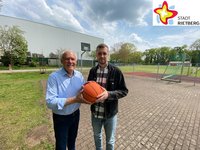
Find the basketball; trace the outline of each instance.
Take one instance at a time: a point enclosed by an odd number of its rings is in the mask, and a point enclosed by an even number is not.
[[[83,93],[82,91],[83,98],[89,102],[94,103],[96,100],[98,95],[104,92],[103,88],[96,82],[94,81],[90,81],[86,83],[83,85]]]

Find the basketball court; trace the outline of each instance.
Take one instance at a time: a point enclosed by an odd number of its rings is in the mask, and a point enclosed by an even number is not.
[[[136,76],[132,74],[130,75],[125,75],[127,86],[129,90],[128,96],[119,100],[118,126],[117,127],[115,150],[164,150],[175,150],[200,149],[200,84],[193,85],[193,83],[184,81],[180,83],[169,82],[158,80],[144,76]],[[93,135],[90,118],[90,106],[83,104],[81,107],[81,117],[78,136],[76,145],[78,150],[84,150],[95,149],[94,144]],[[105,140],[104,145],[105,147]]]

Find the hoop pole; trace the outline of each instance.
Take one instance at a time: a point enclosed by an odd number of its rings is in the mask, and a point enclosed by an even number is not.
[[[83,51],[83,53],[81,53],[81,74],[82,72],[82,58],[83,54],[87,51]]]

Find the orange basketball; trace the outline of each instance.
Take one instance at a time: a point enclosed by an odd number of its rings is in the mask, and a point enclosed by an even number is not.
[[[83,98],[88,101],[92,103],[94,103],[96,100],[98,95],[104,92],[103,88],[96,82],[94,81],[90,81],[86,83],[85,83],[83,87],[83,91],[82,95],[83,93]]]

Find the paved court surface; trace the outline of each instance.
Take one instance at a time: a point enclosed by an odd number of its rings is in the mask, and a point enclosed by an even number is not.
[[[129,91],[128,96],[120,100],[119,106],[118,121],[115,150],[120,150],[200,150],[200,83],[193,87],[193,83],[186,82],[178,83],[170,83],[166,81],[162,81],[151,78],[131,76],[127,76],[126,81]],[[90,107],[87,105],[81,105],[81,117],[77,142],[77,150],[95,150],[90,119]]]

